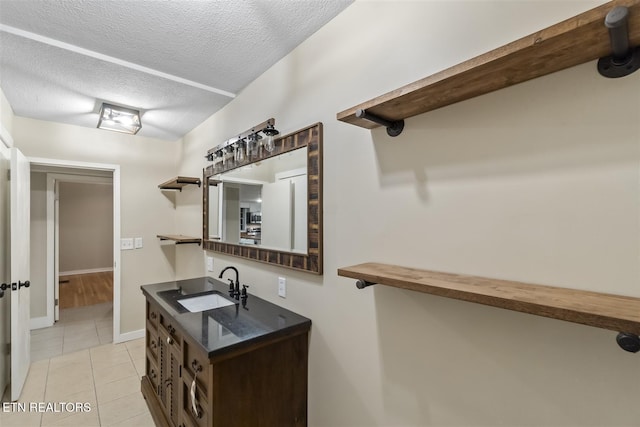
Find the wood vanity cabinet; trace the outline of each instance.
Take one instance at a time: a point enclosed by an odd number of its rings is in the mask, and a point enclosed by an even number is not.
[[[141,388],[156,425],[178,427],[240,427],[263,426],[268,427],[307,426],[307,379],[308,329],[279,335],[275,338],[248,341],[237,348],[209,357],[200,344],[181,329],[178,323],[151,299],[146,299],[146,374],[142,379]],[[192,388],[195,395],[195,402],[192,398]]]

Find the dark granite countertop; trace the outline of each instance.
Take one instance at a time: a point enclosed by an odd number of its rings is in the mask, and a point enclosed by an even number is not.
[[[209,357],[221,355],[264,340],[268,340],[292,333],[310,330],[311,320],[253,295],[249,294],[245,302],[236,300],[229,295],[228,285],[211,277],[196,278],[141,286],[143,293],[174,319],[177,327],[193,341],[200,345]],[[216,291],[235,303],[233,305],[200,312],[188,312],[177,300],[187,297],[210,293]]]

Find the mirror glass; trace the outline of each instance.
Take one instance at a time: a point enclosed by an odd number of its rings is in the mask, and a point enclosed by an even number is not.
[[[319,275],[323,274],[323,241],[322,150],[323,130],[322,123],[316,123],[276,139],[271,151],[261,148],[240,160],[231,152],[216,151],[217,147],[207,152],[208,157],[213,152],[212,163],[203,170],[203,249],[224,254]]]
[[[307,147],[303,147],[223,173],[208,177],[208,240],[217,240],[224,243],[253,246],[268,249],[307,254]]]

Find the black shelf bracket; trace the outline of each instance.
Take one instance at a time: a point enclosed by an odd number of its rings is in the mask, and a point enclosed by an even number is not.
[[[636,71],[640,68],[640,47],[632,48],[629,43],[628,21],[629,15],[629,11],[627,7],[621,6],[617,6],[606,15],[604,24],[608,28],[611,44],[612,55],[598,59],[597,69],[602,76],[610,78],[617,78],[626,76]]]
[[[356,281],[356,287],[359,289],[363,289],[370,286],[374,285],[377,283],[367,281],[362,279],[360,279]]]
[[[404,120],[391,121],[370,113],[363,109],[358,109],[355,114],[357,118],[361,118],[381,125],[386,127],[388,135],[394,137],[400,135],[404,128]]]

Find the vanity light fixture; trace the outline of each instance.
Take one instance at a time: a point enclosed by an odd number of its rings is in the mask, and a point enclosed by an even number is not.
[[[113,105],[114,104],[103,103],[100,110],[97,128],[135,135],[141,128],[140,112],[134,109]]]
[[[207,151],[206,157],[208,161],[212,161],[221,155],[223,149],[230,147],[235,148],[235,161],[241,163],[251,156],[255,157],[259,155],[261,145],[269,154],[275,150],[274,137],[280,133],[275,128],[275,119],[271,118],[241,133],[236,137],[230,139]],[[263,136],[259,133],[265,134],[266,138],[264,143],[262,143]],[[244,150],[246,151],[242,154],[239,153]]]

